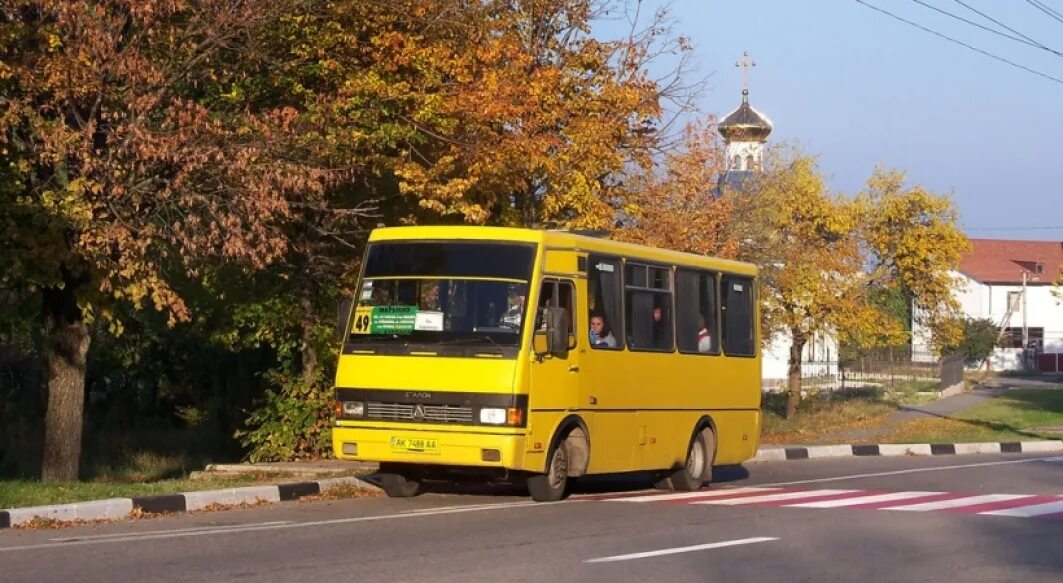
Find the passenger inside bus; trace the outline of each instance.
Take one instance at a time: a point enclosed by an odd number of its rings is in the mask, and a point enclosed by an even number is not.
[[[705,317],[703,315],[699,315],[699,330],[697,336],[697,350],[701,353],[708,353],[712,351],[712,343],[711,336],[708,330]]]
[[[666,317],[663,307],[659,306],[654,306],[652,313],[652,344],[653,348],[667,350],[672,348],[672,343],[669,318]]]
[[[603,316],[596,314],[592,314],[590,318],[590,342],[592,347],[599,348],[617,348],[617,342]]]

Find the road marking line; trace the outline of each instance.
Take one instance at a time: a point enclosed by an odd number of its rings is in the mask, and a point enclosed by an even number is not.
[[[518,503],[497,505],[485,508],[476,508],[470,509],[460,508],[431,512],[425,512],[413,514],[396,514],[356,517],[269,525],[261,523],[250,526],[236,526],[229,528],[222,527],[215,530],[205,531],[187,531],[181,532],[161,531],[157,534],[144,535],[133,533],[123,536],[102,539],[86,537],[68,542],[55,542],[5,547],[0,547],[0,553],[18,551],[127,542],[136,542],[150,540],[182,538],[200,536],[263,531],[313,527],[412,518],[419,518],[427,516],[457,514],[467,512],[526,507],[545,507],[566,502],[543,502],[541,503]]]
[[[55,538],[47,539],[53,542],[64,542],[79,541],[89,539],[102,539],[175,533],[190,532],[208,532],[219,529],[226,529],[233,528],[233,525],[219,525],[215,526],[207,526],[168,530],[163,530],[143,531],[119,533]],[[268,521],[270,522],[250,523],[239,526],[254,527],[273,526],[293,523],[290,521]]]
[[[987,515],[1017,517],[1032,517],[1063,512],[1063,501],[1059,501],[1014,508],[1010,509],[980,512],[979,515]]]
[[[719,500],[694,501],[690,504],[727,505],[739,505],[800,499],[807,498],[861,492],[859,490],[825,489],[823,490],[813,490],[797,492],[790,492],[775,494],[768,494]]]
[[[604,500],[610,502],[632,502],[639,503],[680,500],[692,498],[710,498],[724,496],[730,496],[739,494],[769,491],[776,491],[780,488],[750,487],[738,488],[707,491],[690,492],[667,494],[653,494],[629,497],[617,498]]]
[[[540,503],[531,501],[520,501],[516,502],[511,502],[484,504],[475,504],[457,505],[433,508],[428,508],[418,509],[397,513],[402,515],[411,514],[420,514],[431,513],[446,510],[467,510],[490,509],[503,506],[507,507],[528,506],[533,506]]]
[[[771,487],[778,487],[794,485],[829,482],[843,480],[869,478],[927,472],[1005,465],[1046,461],[1050,462],[1063,461],[1063,455],[1053,457],[1044,457],[1016,460],[1008,460],[992,462],[983,462],[979,463],[921,468],[841,476],[833,477],[764,484],[760,486]]]
[[[754,538],[739,539],[699,545],[680,547],[628,554],[604,557],[586,560],[584,563],[598,563],[613,562],[646,558],[720,548],[765,542],[779,540],[779,537],[752,537]]]
[[[849,497],[840,499],[792,504],[785,505],[786,507],[809,508],[831,508],[851,506],[915,498],[938,494],[940,492],[899,492]]]
[[[880,508],[882,510],[891,510],[921,512],[957,508],[986,503],[1018,499],[1032,497],[1033,495],[999,494],[991,494],[987,495],[976,495],[931,502],[918,503]]]

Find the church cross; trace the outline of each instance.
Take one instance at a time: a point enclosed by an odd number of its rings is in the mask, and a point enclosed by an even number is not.
[[[736,63],[736,67],[741,68],[743,75],[743,86],[744,92],[748,92],[749,82],[749,70],[756,65],[755,61],[749,58],[749,54],[748,51],[744,51],[742,59]]]

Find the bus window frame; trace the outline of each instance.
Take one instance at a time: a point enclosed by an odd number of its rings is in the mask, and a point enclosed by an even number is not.
[[[625,257],[618,255],[601,254],[590,251],[587,257],[587,266],[588,280],[587,290],[588,304],[590,300],[590,284],[591,278],[590,273],[594,266],[593,260],[603,260],[608,261],[615,265],[619,272],[618,276],[619,312],[616,322],[619,322],[619,328],[611,321],[607,320],[610,325],[610,331],[617,343],[617,347],[597,346],[591,345],[591,349],[616,352],[627,350],[626,335],[626,318],[625,269]],[[591,313],[588,309],[588,329],[589,329]]]
[[[721,272],[702,268],[677,266],[675,270],[675,284],[677,288],[676,295],[676,311],[678,311],[678,279],[681,272],[691,273],[697,276],[706,275],[711,278],[715,301],[712,307],[714,314],[714,329],[710,331],[710,335],[714,334],[717,341],[715,350],[707,352],[701,352],[697,350],[687,351],[679,347],[678,336],[678,318],[674,319],[675,329],[675,340],[676,349],[680,354],[717,357],[724,356],[721,328],[722,322],[720,291]]]
[[[540,319],[539,309],[547,307],[566,308],[560,305],[560,296],[559,289],[561,285],[567,285],[570,290],[570,299],[572,306],[572,310],[567,310],[571,327],[567,335],[567,350],[571,351],[576,349],[578,342],[578,337],[576,332],[579,328],[575,312],[578,305],[577,291],[574,280],[557,277],[541,277],[536,305],[533,309],[532,340],[528,345],[533,354],[537,354],[534,348],[535,343],[534,339],[536,335],[546,333],[544,329],[539,327]],[[547,284],[551,284],[554,288],[549,304],[545,306],[539,306],[543,288]]]
[[[728,358],[755,358],[758,354],[758,346],[759,340],[758,336],[757,297],[757,277],[750,275],[728,272],[720,272],[718,291],[721,315],[720,320],[721,333],[720,342],[721,353]],[[747,354],[737,353],[729,353],[726,349],[723,331],[726,327],[723,295],[724,289],[724,280],[728,277],[740,279],[749,285],[750,309],[750,337],[751,353]]]
[[[677,349],[675,325],[675,266],[671,264],[666,264],[648,260],[623,258],[622,286],[625,324],[629,323],[627,316],[628,303],[627,298],[629,290],[654,294],[668,294],[670,301],[671,349],[665,349],[636,347],[631,344],[626,336],[623,343],[627,350],[633,352],[645,352],[661,354],[675,354]],[[667,290],[656,288],[628,285],[627,268],[629,264],[645,267],[652,267],[667,270],[670,275],[669,280],[669,286]],[[629,332],[626,327],[625,333]]]

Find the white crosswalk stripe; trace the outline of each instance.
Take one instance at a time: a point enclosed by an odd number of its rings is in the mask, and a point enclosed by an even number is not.
[[[919,503],[886,507],[881,510],[889,510],[923,512],[957,508],[995,502],[1005,501],[1033,497],[1031,495],[991,494],[985,495],[967,496],[939,501]]]
[[[736,498],[729,498],[718,500],[699,500],[691,502],[691,504],[734,505],[739,505],[802,499],[816,497],[859,492],[859,490],[824,489],[826,490],[817,490],[748,496]]]
[[[811,508],[833,508],[860,505],[922,497],[941,493],[939,492],[895,492],[893,493],[879,494],[851,497],[841,499],[811,502],[788,505],[788,507]]]
[[[671,501],[675,501],[694,498],[709,498],[721,496],[729,496],[740,493],[749,493],[771,491],[776,491],[780,488],[768,488],[748,487],[746,488],[724,489],[707,491],[689,492],[666,494],[653,494],[641,496],[614,498],[608,499],[608,501],[615,502],[644,503],[648,502]]]
[[[1045,503],[1000,510],[980,512],[981,515],[1020,517],[1033,517],[1051,514],[1063,513],[1063,501],[1055,502]]]

